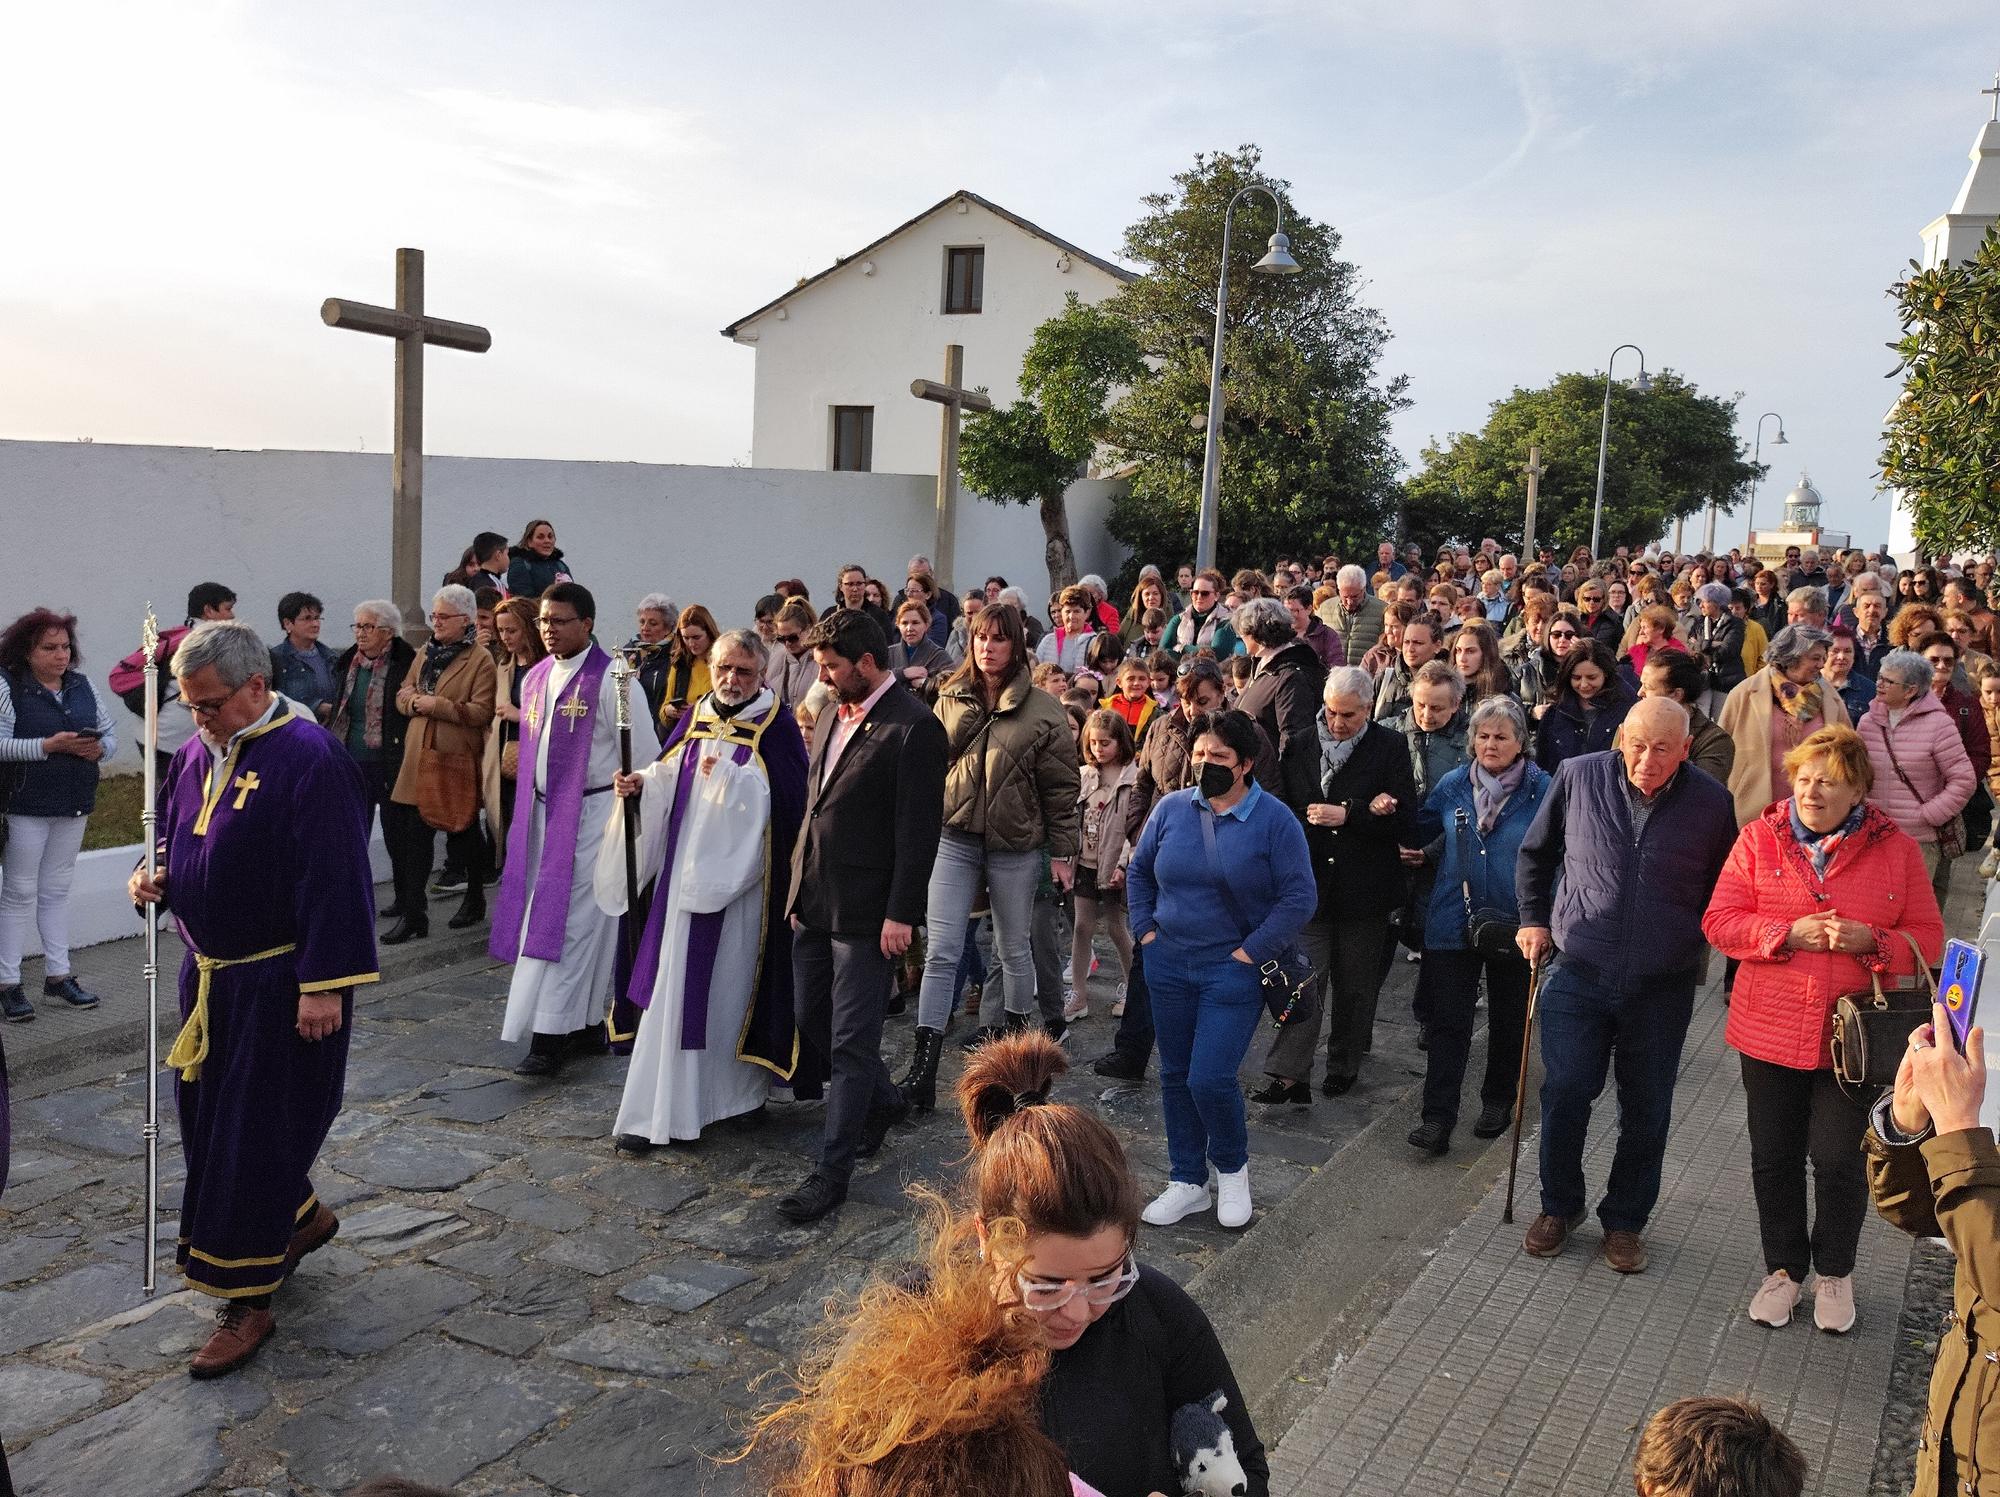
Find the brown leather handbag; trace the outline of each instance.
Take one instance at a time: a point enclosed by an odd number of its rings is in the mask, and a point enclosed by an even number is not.
[[[1917,987],[1884,989],[1880,973],[1871,973],[1871,990],[1837,997],[1833,1017],[1831,1047],[1834,1073],[1843,1088],[1892,1086],[1913,1030],[1932,1020],[1932,1006],[1937,1000],[1937,984],[1913,937],[1906,932],[1897,932],[1909,945],[1916,961]]]
[[[417,808],[423,821],[434,829],[447,832],[463,831],[470,823],[477,812],[479,796],[479,765],[470,753],[429,750],[420,754],[417,769]]]

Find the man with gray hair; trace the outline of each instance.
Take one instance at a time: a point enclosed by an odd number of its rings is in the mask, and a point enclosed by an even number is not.
[[[170,1050],[186,1175],[177,1260],[190,1287],[219,1300],[218,1325],[189,1365],[195,1378],[216,1377],[242,1366],[275,1330],[270,1301],[299,1260],[334,1236],[338,1223],[307,1178],[342,1101],[354,987],[377,981],[368,804],[357,766],[332,735],[268,685],[269,651],[249,625],[225,620],[199,625],[181,642],[172,663],[180,694],[199,732],[175,754],[158,792],[160,870],[151,880],[141,867],[128,883],[133,900],[170,910],[188,948],[179,977],[181,1029]]]
[[[640,1157],[659,1145],[696,1139],[708,1123],[761,1108],[770,1082],[794,1083],[801,1055],[794,1012],[790,924],[784,917],[785,881],[805,802],[807,753],[794,717],[766,683],[766,647],[753,629],[722,633],[709,651],[713,688],[676,721],[660,759],[642,770],[614,777],[620,808],[605,827],[595,873],[596,902],[607,915],[627,915],[640,929],[632,970],[621,983],[613,1014],[612,1039],[632,1044],[631,1061],[613,1131],[619,1153]],[[639,816],[639,864],[644,891],[638,909],[627,910],[624,816]]]
[[[1587,1213],[1583,1155],[1590,1114],[1609,1073],[1616,1076],[1619,1136],[1605,1196],[1599,1205],[1606,1261],[1619,1273],[1641,1273],[1648,1261],[1641,1233],[1657,1201],[1678,1066],[1707,945],[1699,923],[1735,839],[1736,821],[1728,788],[1686,762],[1691,746],[1690,714],[1678,701],[1656,695],[1639,700],[1622,721],[1618,748],[1564,759],[1522,844],[1516,866],[1519,950],[1533,967],[1555,958],[1539,994],[1545,1078],[1541,1093],[1541,1213],[1526,1233],[1525,1252],[1538,1257],[1558,1256]]]
[[[1368,576],[1359,565],[1347,564],[1336,574],[1336,596],[1321,605],[1318,612],[1323,621],[1341,635],[1349,660],[1357,661],[1375,646],[1384,628],[1385,604],[1368,589]]]
[[[1824,631],[1827,621],[1827,602],[1825,590],[1817,586],[1799,586],[1786,593],[1787,625],[1806,625]]]

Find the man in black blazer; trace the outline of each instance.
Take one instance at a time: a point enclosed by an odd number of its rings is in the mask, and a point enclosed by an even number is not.
[[[886,637],[872,617],[845,607],[818,623],[807,635],[822,681],[836,693],[837,708],[822,713],[813,731],[804,822],[795,846],[788,914],[794,928],[793,956],[797,1014],[803,1043],[819,1050],[828,1068],[824,1138],[819,1161],[799,1187],[778,1202],[778,1213],[794,1222],[816,1221],[844,1201],[855,1160],[874,1153],[907,1110],[879,1051],[894,962],[906,952],[927,907],[928,887],[942,829],[947,740],[940,722],[913,693],[893,690]]]

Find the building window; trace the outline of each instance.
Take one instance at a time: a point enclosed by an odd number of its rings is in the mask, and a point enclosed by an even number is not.
[[[982,312],[984,247],[946,248],[943,311],[946,315],[976,314]]]
[[[870,406],[834,406],[832,410],[832,469],[836,471],[872,471],[872,441],[874,409]]]

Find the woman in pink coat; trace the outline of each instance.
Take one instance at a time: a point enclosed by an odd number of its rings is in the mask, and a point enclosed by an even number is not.
[[[1878,667],[1877,694],[1858,726],[1874,771],[1876,802],[1920,847],[1936,903],[1944,904],[1952,862],[1940,844],[1940,831],[1954,824],[1976,785],[1976,773],[1953,716],[1931,693],[1932,667],[1920,653],[1898,649],[1885,656]]]
[[[1789,1324],[1808,1270],[1816,1273],[1814,1318],[1821,1331],[1845,1333],[1855,1319],[1851,1278],[1868,1198],[1861,1146],[1871,1097],[1843,1092],[1833,1074],[1829,1040],[1836,999],[1869,988],[1871,975],[1915,976],[1911,937],[1929,964],[1940,955],[1944,929],[1919,847],[1883,810],[1864,799],[1881,782],[1859,734],[1848,728],[1825,727],[1806,738],[1784,760],[1791,793],[1741,830],[1702,923],[1715,947],[1739,963],[1724,1038],[1740,1055],[1766,1277],[1750,1303],[1750,1318],[1771,1328]],[[1815,1208],[1808,1228],[1805,1170],[1812,1159]]]

